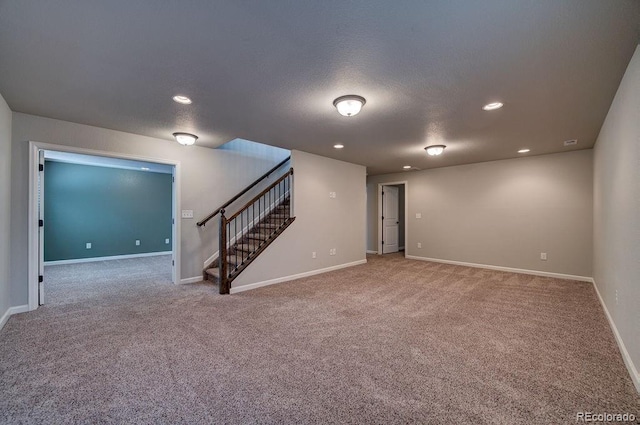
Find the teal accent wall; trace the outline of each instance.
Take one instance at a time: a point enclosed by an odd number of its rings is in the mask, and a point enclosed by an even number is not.
[[[172,245],[172,176],[167,174],[46,161],[45,166],[44,256],[46,261],[51,261],[169,251]],[[92,243],[92,249],[86,249],[86,242]],[[135,240],[140,240],[140,246],[135,245]],[[169,245],[164,242],[168,237]]]

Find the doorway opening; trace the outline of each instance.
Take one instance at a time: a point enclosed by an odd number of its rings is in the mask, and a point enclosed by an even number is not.
[[[407,191],[407,181],[403,182],[398,182],[382,183],[378,185],[378,215],[379,219],[378,234],[378,255],[402,252],[404,256],[407,239],[407,212],[408,208]]]
[[[179,163],[170,161],[114,154],[40,143],[30,142],[29,257],[29,307],[32,311],[40,305],[87,301],[93,298],[125,293],[128,284],[179,283],[179,220],[175,220],[178,211]]]

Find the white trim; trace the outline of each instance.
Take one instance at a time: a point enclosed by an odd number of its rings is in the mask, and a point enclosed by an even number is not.
[[[112,256],[98,257],[85,258],[64,260],[46,261],[45,260],[44,265],[55,265],[70,264],[92,262],[102,261],[117,260],[144,257],[160,256],[167,255],[171,255],[173,251],[165,251],[163,252],[140,253],[138,254],[116,255]]]
[[[302,278],[350,267],[367,263],[366,259],[349,263],[342,264],[321,269],[314,270],[307,272],[264,281],[230,288],[230,293],[233,294],[250,290],[265,286],[276,284],[278,283],[296,280]]]
[[[76,153],[99,156],[128,159],[171,165],[174,167],[174,180],[172,188],[172,217],[174,222],[172,232],[172,251],[173,255],[172,282],[178,283],[181,273],[181,222],[180,218],[181,196],[181,172],[180,161],[168,159],[148,157],[116,152],[93,150],[71,146],[58,145],[33,141],[29,141],[29,194],[28,227],[28,292],[29,310],[35,310],[38,306],[38,213],[37,209],[38,177],[38,150],[47,150]]]
[[[8,308],[7,310],[0,319],[0,330],[2,329],[7,322],[11,315],[12,315],[20,313],[27,312],[30,310],[29,305],[20,305],[22,306],[17,306]]]
[[[640,375],[631,358],[613,320],[599,291],[595,280],[593,280],[593,285],[601,305],[607,318],[622,356],[623,360],[638,393],[640,393]]]
[[[178,284],[189,284],[203,281],[204,280],[203,276],[196,276],[198,277],[185,278],[180,280]]]
[[[376,252],[379,256],[383,254],[382,238],[383,236],[383,226],[381,218],[383,214],[382,209],[382,194],[383,186],[404,185],[404,199],[405,205],[404,218],[405,238],[404,236],[405,244],[408,239],[408,231],[409,227],[408,218],[408,182],[406,179],[405,181],[385,182],[378,183],[378,190],[377,195],[378,197],[376,222],[380,224],[377,226],[378,230],[377,247],[378,251]],[[405,258],[409,258],[407,256],[405,250]]]
[[[366,254],[378,254],[378,251],[374,250],[366,250]]]
[[[414,260],[434,262],[455,265],[478,268],[502,271],[516,273],[563,279],[587,282],[593,283],[593,278],[584,276],[565,274],[533,270],[507,267],[501,266],[489,265],[448,260],[406,255],[405,258]]]

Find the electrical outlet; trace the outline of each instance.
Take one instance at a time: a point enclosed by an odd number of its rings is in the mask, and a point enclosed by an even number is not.
[[[135,244],[136,246],[140,246],[140,240],[135,240]]]
[[[313,259],[317,258],[317,255],[315,251],[313,252],[312,253],[312,257]]]
[[[416,219],[421,219],[422,217],[421,213],[416,213]]]
[[[86,249],[91,249],[92,247],[92,243],[86,243]]]
[[[170,239],[168,238],[165,239],[165,244],[169,244],[170,243]]]
[[[545,261],[547,260],[547,253],[542,252],[541,254],[540,252],[540,260]]]
[[[329,195],[330,198],[336,198],[336,192],[330,192]]]
[[[418,242],[417,244],[417,248],[422,248],[422,246],[421,242]]]
[[[332,256],[336,255],[336,248],[331,248],[329,251],[329,255]]]

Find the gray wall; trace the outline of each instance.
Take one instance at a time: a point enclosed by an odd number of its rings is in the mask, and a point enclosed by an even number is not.
[[[171,251],[172,227],[172,174],[161,173],[51,161],[46,161],[44,177],[45,184],[44,199],[44,261],[52,261]],[[91,249],[86,249],[86,243],[91,243]],[[141,243],[136,245],[136,239]]]
[[[12,114],[8,106],[0,94],[0,318],[2,318],[12,304],[10,298],[10,272],[9,268],[10,260],[10,196],[11,188],[10,184],[11,162],[11,152]]]
[[[196,146],[184,147],[174,141],[157,139],[111,130],[19,113],[13,113],[12,129],[11,208],[11,301],[13,306],[28,304],[27,270],[28,266],[27,216],[28,206],[28,140],[67,146],[71,146],[112,153],[135,155],[147,158],[179,161],[181,166],[181,208],[194,210],[195,219],[182,219],[181,252],[181,278],[201,276],[204,261],[217,250],[217,222],[213,221],[204,228],[198,229],[195,224],[198,219],[203,217],[229,199],[249,183],[288,155],[287,150],[275,149],[268,155],[257,155],[231,150],[210,149]]]
[[[296,219],[291,226],[232,283],[232,288],[239,287],[249,284],[342,265],[365,260],[365,192],[366,172],[365,167],[298,151],[292,151],[292,165],[294,169],[294,212]],[[328,252],[332,248],[336,248],[336,256],[330,256]],[[336,192],[336,198],[329,198],[329,192]],[[316,259],[311,258],[314,251],[318,254]]]
[[[377,229],[374,223],[377,205],[376,183],[408,181],[408,236],[405,253],[412,256],[590,277],[592,273],[591,265],[592,249],[592,150],[584,150],[565,153],[528,157],[428,170],[368,177],[368,250],[376,250]],[[548,253],[548,261],[540,261],[540,252]],[[422,213],[422,219],[416,219],[416,213]],[[417,242],[422,242],[422,248],[417,248]]]
[[[637,371],[640,366],[640,47],[638,47],[626,71],[595,145],[594,166],[594,280],[628,353],[626,360],[635,380],[636,387],[640,392],[640,378]],[[636,366],[631,367],[629,360]]]

